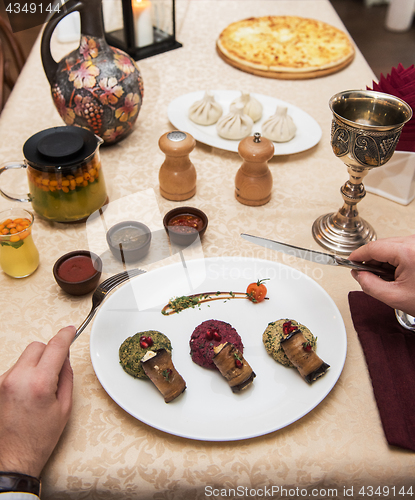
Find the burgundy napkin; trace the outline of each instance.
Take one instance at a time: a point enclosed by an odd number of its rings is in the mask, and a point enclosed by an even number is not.
[[[399,325],[393,309],[379,301],[359,291],[349,292],[349,303],[353,322],[362,346],[372,383],[375,397],[386,438],[389,444],[395,446],[415,451],[415,332],[410,332]]]
[[[407,122],[403,128],[401,136],[396,147],[396,151],[404,151],[415,152],[415,129],[412,127],[415,122],[415,66],[413,65],[405,69],[401,63],[396,67],[392,68],[390,73],[385,76],[382,73],[378,83],[372,81],[372,90],[386,93],[402,99],[411,107],[414,112],[413,116],[409,122]],[[369,86],[367,90],[371,90]]]

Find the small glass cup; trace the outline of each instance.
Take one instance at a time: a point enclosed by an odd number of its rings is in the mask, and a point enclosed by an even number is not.
[[[26,210],[18,208],[12,208],[7,210],[0,212],[0,265],[3,271],[10,276],[16,278],[23,278],[32,274],[37,268],[39,264],[39,253],[32,238],[32,228],[35,216]]]

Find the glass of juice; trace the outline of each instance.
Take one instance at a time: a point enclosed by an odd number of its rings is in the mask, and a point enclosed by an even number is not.
[[[13,208],[0,212],[0,265],[3,271],[10,276],[16,278],[22,278],[31,275],[37,268],[39,264],[39,253],[33,241],[32,232],[34,217],[30,212],[19,208]]]

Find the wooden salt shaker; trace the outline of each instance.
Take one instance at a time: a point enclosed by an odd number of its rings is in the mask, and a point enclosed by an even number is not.
[[[274,156],[274,144],[268,139],[261,137],[260,133],[255,133],[254,136],[250,136],[242,140],[239,145],[238,151],[242,159],[244,160],[235,177],[235,197],[240,203],[251,206],[258,206],[266,204],[270,200],[273,181],[272,176],[267,162]]]
[[[160,192],[162,196],[169,200],[178,201],[189,199],[196,193],[196,170],[189,157],[190,152],[195,148],[196,141],[190,134],[179,131],[165,133],[159,140],[159,146],[161,150],[166,156],[164,163],[161,166],[159,172],[159,182]]]

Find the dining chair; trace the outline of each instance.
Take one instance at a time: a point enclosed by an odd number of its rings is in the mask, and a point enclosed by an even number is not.
[[[25,61],[22,49],[15,37],[9,25],[6,20],[0,17],[0,114],[4,106],[8,94],[13,88],[23,66]]]

